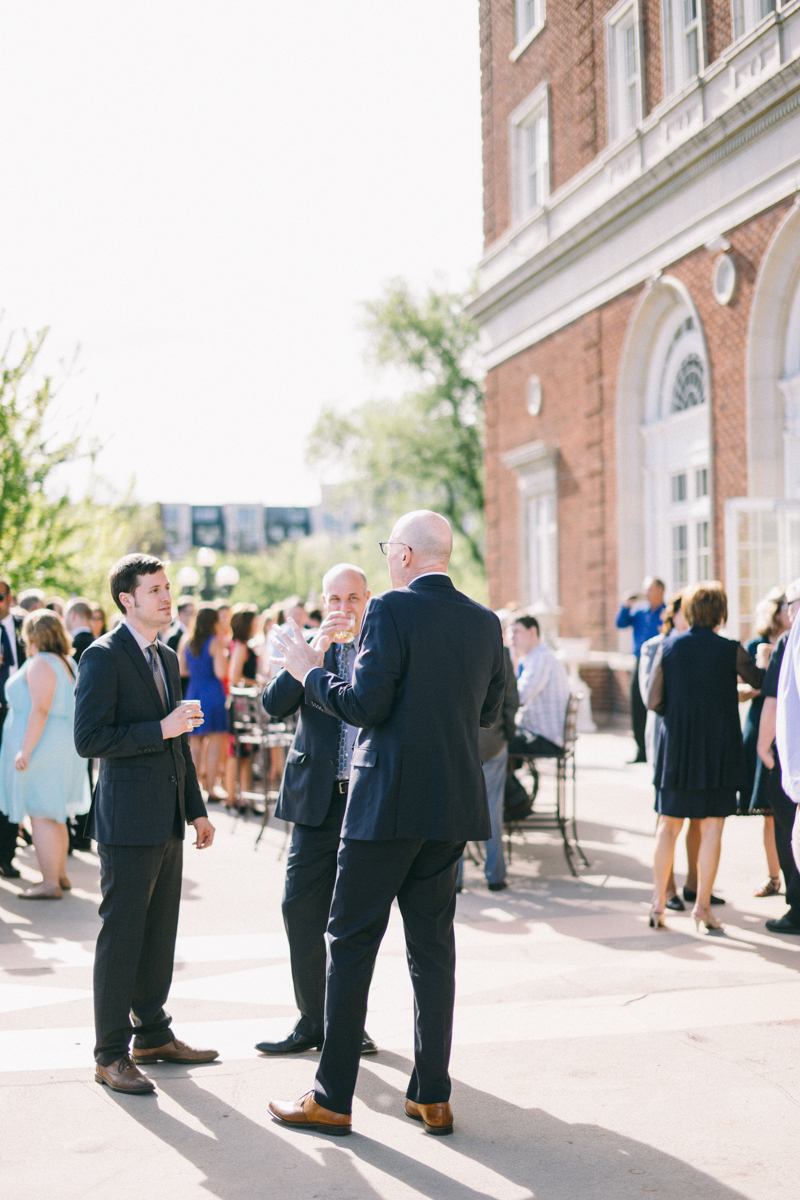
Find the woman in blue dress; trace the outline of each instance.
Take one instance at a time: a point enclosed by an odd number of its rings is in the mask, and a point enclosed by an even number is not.
[[[44,608],[28,615],[22,628],[28,656],[21,669],[6,681],[5,694],[9,708],[0,749],[0,808],[14,824],[30,817],[34,847],[43,881],[21,894],[25,899],[59,899],[70,884],[65,872],[69,838],[65,819],[89,812],[91,799],[86,764],[75,752],[73,736],[75,665],[70,656],[70,640],[60,615]]]
[[[211,793],[223,768],[223,762],[227,752],[228,730],[225,683],[228,673],[228,650],[222,637],[218,636],[219,612],[214,606],[206,604],[198,607],[193,625],[179,647],[179,659],[181,675],[189,678],[185,699],[200,699],[205,720],[190,736],[191,751],[198,778],[206,793]]]

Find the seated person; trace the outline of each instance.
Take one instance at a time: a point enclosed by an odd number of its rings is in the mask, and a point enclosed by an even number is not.
[[[522,615],[512,624],[511,637],[514,657],[517,664],[519,707],[516,716],[517,732],[510,742],[508,749],[511,756],[523,756],[556,757],[563,751],[563,735],[565,716],[570,694],[569,679],[564,665],[540,639],[539,623],[534,616]]]

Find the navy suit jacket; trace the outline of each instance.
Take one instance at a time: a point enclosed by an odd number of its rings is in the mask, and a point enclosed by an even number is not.
[[[491,833],[484,778],[478,750],[478,727],[490,728],[501,711],[506,684],[501,627],[496,615],[455,589],[447,575],[431,575],[372,599],[367,607],[351,686],[320,667],[311,671],[304,682],[307,702],[361,728],[355,746],[342,836],[360,841],[414,838],[460,841],[488,839]]]
[[[283,669],[266,687],[263,696],[264,709],[274,718],[284,718],[299,710],[298,723],[293,743],[288,754],[275,816],[287,821],[318,827],[324,821],[329,809],[336,772],[340,723],[338,719],[307,703],[303,685]],[[326,671],[336,674],[335,647],[331,645],[323,660]]]
[[[76,750],[81,757],[100,759],[100,767],[87,832],[100,843],[115,845],[154,845],[168,842],[173,829],[177,802],[182,823],[207,815],[192,760],[187,736],[163,740],[159,723],[164,715],[159,694],[144,654],[126,626],[122,624],[93,642],[81,655],[76,690],[74,732]],[[155,642],[165,669],[172,706],[181,699],[181,687],[177,656],[161,642]]]

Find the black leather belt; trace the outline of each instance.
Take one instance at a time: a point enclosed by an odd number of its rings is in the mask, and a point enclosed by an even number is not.
[[[334,781],[334,791],[341,795],[346,795],[348,791],[349,781],[338,779]]]

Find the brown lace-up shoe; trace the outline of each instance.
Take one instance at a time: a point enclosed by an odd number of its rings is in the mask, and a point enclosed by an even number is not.
[[[320,1106],[314,1101],[313,1092],[308,1092],[297,1101],[269,1101],[269,1110],[278,1121],[293,1128],[308,1129],[336,1136],[342,1136],[352,1133],[351,1116],[333,1112]]]
[[[405,1103],[406,1114],[413,1119],[423,1122],[426,1132],[441,1136],[453,1134],[453,1113],[449,1103],[426,1104],[419,1104],[407,1099]]]
[[[109,1087],[113,1090],[127,1094],[152,1094],[155,1090],[155,1084],[139,1070],[132,1061],[129,1055],[125,1054],[119,1060],[107,1065],[95,1063],[95,1081]]]
[[[218,1058],[218,1050],[198,1050],[191,1047],[174,1037],[163,1046],[156,1048],[133,1047],[132,1058],[135,1063],[151,1063],[159,1061],[186,1064],[208,1063]]]

